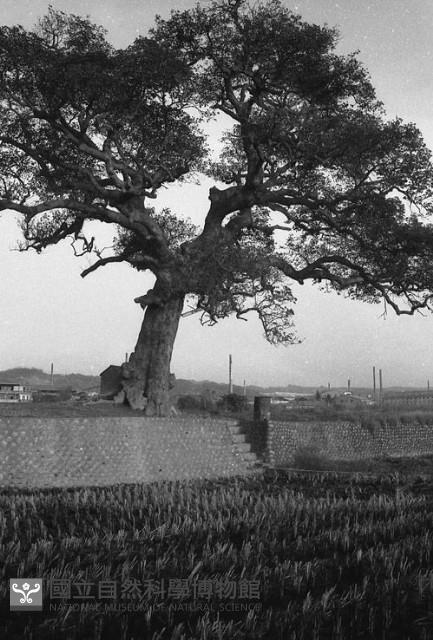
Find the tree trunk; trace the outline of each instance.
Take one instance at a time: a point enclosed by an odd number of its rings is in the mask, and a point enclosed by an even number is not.
[[[134,353],[129,357],[129,362],[123,365],[123,388],[126,401],[134,409],[144,410],[147,416],[163,416],[169,413],[170,364],[173,347],[183,306],[184,296],[177,296],[161,302],[148,304]]]

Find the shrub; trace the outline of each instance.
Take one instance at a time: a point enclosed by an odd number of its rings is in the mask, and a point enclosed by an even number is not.
[[[219,404],[220,408],[227,411],[231,413],[240,413],[246,409],[247,405],[247,397],[238,394],[233,393],[223,396]]]
[[[386,422],[388,426],[395,427],[399,426],[400,423],[399,416],[395,414],[391,414],[386,418]]]
[[[366,414],[368,415],[361,416],[361,422],[360,420],[361,428],[367,429],[373,436],[375,434],[376,430],[380,427],[380,423],[379,420],[370,414]]]
[[[192,412],[203,411],[204,407],[203,399],[199,396],[189,395],[185,395],[179,397],[177,401],[177,408],[182,411]]]
[[[300,446],[295,452],[294,457],[293,466],[299,469],[324,470],[331,470],[335,469],[335,463],[325,456],[326,455],[321,454],[317,448],[313,446]]]

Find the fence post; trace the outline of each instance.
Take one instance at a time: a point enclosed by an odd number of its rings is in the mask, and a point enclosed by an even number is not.
[[[259,445],[261,453],[265,462],[273,462],[272,458],[270,438],[270,426],[271,414],[270,410],[271,406],[271,396],[255,396],[254,401],[254,431],[256,435],[256,441]]]
[[[271,396],[255,396],[254,401],[254,421],[256,424],[261,423],[266,420],[267,422],[270,418],[270,414]]]

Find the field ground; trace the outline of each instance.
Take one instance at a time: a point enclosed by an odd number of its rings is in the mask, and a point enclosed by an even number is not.
[[[135,411],[124,405],[117,405],[112,402],[102,401],[98,402],[82,403],[73,401],[63,402],[50,402],[8,403],[0,403],[0,418],[19,416],[24,417],[47,417],[51,418],[58,417],[68,417],[72,418],[77,417],[132,416],[139,417],[143,416],[143,411]]]
[[[367,474],[399,474],[410,477],[417,476],[430,477],[433,483],[433,455],[401,457],[376,458],[353,460],[332,460],[319,455],[311,454],[306,450],[299,449],[295,457],[295,463],[290,467],[305,470],[337,472],[343,474],[354,474],[358,473]]]
[[[7,640],[132,640],[398,640],[429,640],[433,639],[433,457],[333,462],[304,450],[298,453],[295,464],[312,472],[267,469],[255,477],[93,488],[38,490],[0,489],[0,638]],[[59,404],[0,406],[0,417],[18,415],[60,417],[142,415],[108,403],[76,404]],[[44,612],[23,614],[9,612],[9,578],[41,577],[45,580]],[[102,579],[116,584],[117,592],[112,610],[105,610],[106,602],[81,600],[72,590],[80,583],[98,585]],[[47,586],[57,579],[72,585],[71,600],[53,600]],[[259,588],[246,599],[245,585]],[[162,587],[163,593],[145,589],[150,584]]]
[[[288,640],[431,639],[433,635],[433,486],[426,479],[389,474],[373,476],[277,471],[265,471],[261,477],[151,484],[69,490],[5,490],[0,493],[0,637],[10,640],[183,640]],[[60,579],[71,584],[94,584],[103,579],[117,583],[117,602],[136,606],[135,610],[98,611],[86,609],[83,603],[50,611],[52,601],[46,592],[44,612],[26,615],[8,612],[8,578],[42,576],[45,580]],[[234,604],[253,607],[247,613],[235,610]],[[193,587],[203,591],[193,597]],[[158,589],[145,589],[150,583]],[[125,589],[134,583],[135,591]]]

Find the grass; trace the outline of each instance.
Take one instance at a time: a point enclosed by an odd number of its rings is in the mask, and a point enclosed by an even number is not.
[[[65,640],[202,639],[276,640],[283,639],[353,640],[361,638],[412,639],[426,640],[433,635],[433,578],[432,563],[433,493],[431,483],[390,473],[373,477],[276,471],[260,477],[63,490],[23,491],[7,489],[0,494],[0,563],[2,578],[0,593],[0,636],[12,640],[44,640],[61,638]],[[232,611],[205,610],[181,611],[175,597],[142,596],[143,611],[100,613],[86,610],[49,612],[46,600],[44,613],[23,615],[8,613],[7,578],[23,576],[92,581],[105,577],[122,583],[131,579],[143,584],[147,580],[259,581],[261,609],[240,614]],[[209,602],[222,603],[214,594]]]
[[[320,404],[315,408],[305,409],[292,409],[279,405],[271,405],[271,416],[273,420],[300,422],[321,422],[344,421],[360,424],[371,431],[384,425],[395,426],[409,424],[433,425],[433,411],[420,408],[412,411],[397,412],[378,407],[356,410],[337,409],[331,406]],[[143,411],[135,411],[124,405],[116,405],[111,402],[90,402],[85,404],[74,401],[60,402],[28,403],[0,403],[0,418],[17,416],[24,417],[99,417],[103,416],[112,417],[132,416],[143,417]],[[206,417],[239,419],[247,423],[253,419],[253,409],[249,408],[240,412],[233,412],[221,410],[212,413],[208,411],[198,410],[178,411],[178,417]]]
[[[419,476],[433,476],[433,455],[415,456],[408,456],[373,458],[369,458],[353,460],[338,460],[332,459],[323,454],[315,446],[301,446],[295,451],[293,463],[289,467],[301,470],[326,471],[330,471],[348,473],[399,474],[410,477]]]
[[[67,418],[80,417],[115,417],[132,416],[143,417],[143,411],[134,410],[124,405],[117,405],[111,402],[90,402],[85,404],[75,401],[62,401],[64,402],[10,403],[0,403],[0,418],[11,417],[46,417],[50,418],[63,417]]]
[[[305,422],[325,422],[342,421],[360,424],[371,431],[384,425],[395,426],[410,424],[433,425],[433,411],[429,409],[418,408],[411,411],[400,411],[392,410],[384,406],[368,407],[361,409],[349,409],[339,408],[318,403],[318,406],[304,409],[289,409],[281,405],[271,405],[271,419],[278,421]]]

